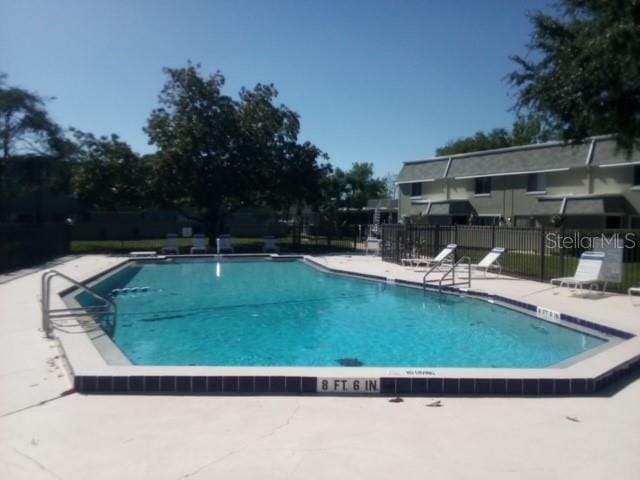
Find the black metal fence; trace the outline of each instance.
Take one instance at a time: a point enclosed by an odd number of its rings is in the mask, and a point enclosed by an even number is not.
[[[369,225],[348,225],[340,226],[322,225],[282,224],[278,224],[259,226],[255,225],[235,226],[231,234],[235,253],[253,253],[262,251],[264,235],[275,236],[280,252],[299,253],[353,252],[365,249],[365,240],[369,229]],[[128,253],[132,251],[160,251],[165,244],[165,239],[159,235],[154,238],[142,238],[138,235],[104,227],[104,238],[98,239],[93,236],[85,236],[83,230],[74,228],[71,247],[74,253]],[[173,228],[165,232],[179,235],[179,247],[181,253],[189,253],[194,240],[189,236],[184,236],[181,228]],[[215,253],[215,240],[209,240],[208,251]]]
[[[69,227],[63,224],[0,224],[0,272],[4,272],[38,264],[55,257],[67,254],[70,250],[70,234]]]
[[[469,256],[473,262],[477,262],[494,247],[503,247],[508,250],[500,261],[506,274],[545,281],[557,277],[573,275],[580,256],[584,251],[597,249],[597,242],[612,243],[615,239],[623,248],[623,274],[621,282],[609,284],[611,290],[625,292],[630,286],[640,286],[640,230],[613,229],[603,230],[549,229],[512,227],[455,225],[450,226],[402,225],[383,225],[381,253],[383,260],[400,264],[403,258],[431,257],[436,255],[445,246],[450,243],[457,244],[456,257]]]

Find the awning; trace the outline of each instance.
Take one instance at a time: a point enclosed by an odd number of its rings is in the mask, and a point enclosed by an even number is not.
[[[377,209],[383,211],[389,210],[394,211],[398,210],[398,199],[372,199],[367,201],[367,205],[362,210],[373,210]]]
[[[630,213],[630,208],[625,198],[620,195],[590,195],[586,196],[565,196],[567,197],[549,199],[539,198],[537,203],[533,211],[533,216],[569,215],[573,216],[582,215],[596,216],[601,215],[624,215]]]
[[[454,201],[432,202],[425,212],[424,215],[435,216],[458,216],[469,215],[474,212],[474,210],[470,202],[466,200],[452,200]]]
[[[624,197],[604,197],[600,198],[567,198],[564,214],[567,215],[610,215],[614,214],[623,215],[627,212],[626,203]]]
[[[561,210],[563,202],[563,199],[555,199],[551,200],[543,199],[539,199],[533,210],[532,214],[535,216],[546,216],[557,215],[561,214]]]

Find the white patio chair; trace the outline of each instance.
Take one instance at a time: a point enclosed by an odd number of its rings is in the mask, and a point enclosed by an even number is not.
[[[231,236],[227,234],[224,234],[219,236],[216,240],[216,249],[218,254],[223,253],[233,253],[234,249]]]
[[[376,238],[372,237],[368,237],[366,240],[366,246],[365,255],[369,255],[369,252],[371,252],[375,255],[377,255],[380,251],[380,240]]]
[[[600,281],[600,274],[605,254],[602,252],[584,252],[581,256],[575,273],[573,277],[563,277],[551,279],[551,284],[560,287],[570,287],[583,291],[585,286],[589,286],[590,290],[598,290],[598,284]]]
[[[165,245],[162,249],[162,254],[166,254],[170,253],[179,254],[178,239],[178,234],[167,234],[165,241]]]
[[[430,258],[425,258],[415,259],[411,266],[419,267],[424,266],[425,268],[434,267],[439,267],[449,263],[453,263],[453,259],[457,245],[455,244],[448,244],[445,248],[440,251],[436,257]],[[418,268],[414,271],[425,271],[422,269]]]
[[[505,254],[506,248],[496,247],[491,250],[478,264],[472,264],[471,269],[475,271],[482,271],[486,277],[489,271],[494,270],[498,276],[501,274],[502,269],[501,265],[498,260],[504,252]]]
[[[207,253],[207,237],[202,234],[195,234],[193,237],[193,245],[190,250],[190,254],[201,253]]]
[[[628,289],[628,294],[631,299],[632,303],[633,303],[633,294],[640,295],[640,287],[632,287]]]
[[[263,249],[262,249],[264,253],[278,253],[280,249],[278,245],[277,244],[277,240],[274,236],[270,235],[268,236],[264,236],[263,241]]]

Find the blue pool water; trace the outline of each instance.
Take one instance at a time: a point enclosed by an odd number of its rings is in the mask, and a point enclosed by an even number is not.
[[[424,367],[547,367],[602,344],[603,340],[483,301],[423,292],[418,289],[394,286],[321,272],[302,262],[277,262],[258,259],[249,261],[179,261],[168,263],[130,265],[99,284],[98,289],[108,293],[115,288],[148,287],[148,291],[116,295],[118,318],[114,341],[133,364],[144,365],[333,366],[342,365]]]

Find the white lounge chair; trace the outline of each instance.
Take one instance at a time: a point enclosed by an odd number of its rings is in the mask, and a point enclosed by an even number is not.
[[[482,271],[486,277],[490,270],[496,271],[497,275],[501,275],[502,268],[498,260],[500,257],[506,250],[505,248],[497,247],[491,250],[478,264],[472,264],[471,266],[472,270]]]
[[[633,287],[628,289],[628,294],[631,298],[635,294],[640,295],[640,287]]]
[[[563,277],[551,279],[551,284],[560,287],[568,287],[583,290],[586,285],[592,290],[598,290],[598,284],[600,280],[600,274],[605,254],[602,252],[593,252],[589,251],[582,254],[579,261],[576,271],[573,277]]]
[[[369,252],[371,252],[375,255],[377,255],[380,251],[380,240],[376,238],[372,237],[368,237],[366,240],[366,246],[365,255],[369,255]]]
[[[453,259],[457,245],[455,244],[448,244],[444,249],[440,251],[436,257],[430,258],[425,258],[413,259],[413,262],[410,266],[420,267],[423,266],[426,268],[431,267],[438,267],[443,265],[447,263],[453,263]],[[417,269],[414,271],[422,271],[422,269]]]
[[[179,254],[178,239],[178,234],[167,234],[165,241],[165,245],[162,249],[162,254],[166,254],[170,253]]]
[[[263,241],[263,252],[266,253],[278,253],[280,249],[278,245],[277,244],[277,240],[274,236],[270,235],[268,236],[264,236]]]
[[[193,245],[190,250],[190,254],[201,253],[207,253],[207,237],[202,234],[195,234],[193,237]]]
[[[231,236],[227,234],[223,234],[218,237],[216,241],[217,253],[233,253],[234,249]]]

